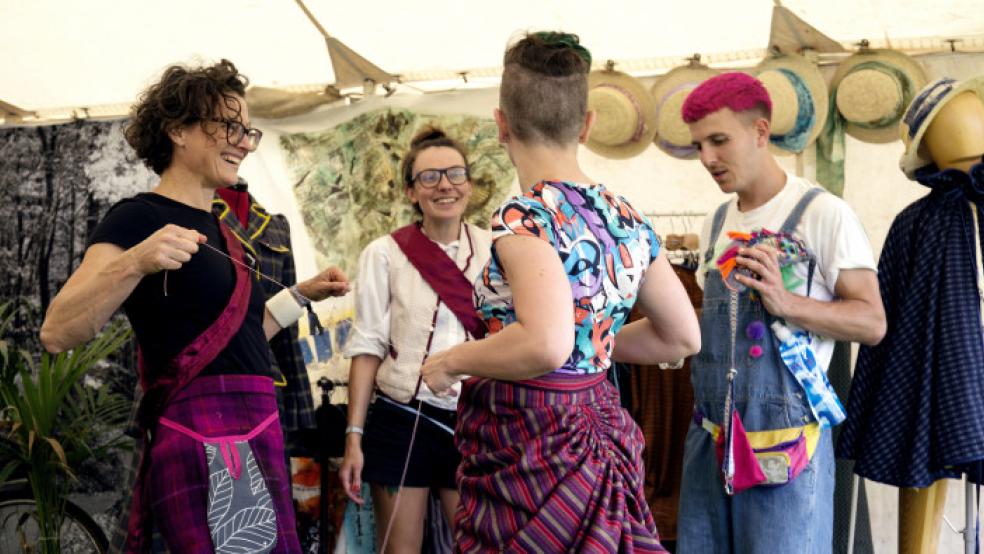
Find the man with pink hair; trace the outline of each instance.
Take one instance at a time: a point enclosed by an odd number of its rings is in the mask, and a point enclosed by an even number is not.
[[[841,407],[825,376],[836,340],[875,344],[883,337],[886,327],[871,248],[861,223],[845,202],[803,178],[786,172],[769,151],[771,99],[760,81],[743,73],[725,73],[707,80],[690,94],[681,109],[702,163],[723,192],[734,195],[706,219],[701,238],[704,259],[697,278],[705,292],[701,320],[702,349],[691,364],[696,413],[685,446],[677,552],[682,554],[792,552],[801,554],[830,553],[832,545],[834,462],[830,427],[841,421],[828,415]]]

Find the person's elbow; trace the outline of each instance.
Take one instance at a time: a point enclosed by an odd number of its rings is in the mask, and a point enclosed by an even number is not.
[[[881,311],[873,316],[870,321],[862,330],[858,342],[866,346],[874,346],[880,343],[887,333],[887,323],[884,312]]]
[[[673,359],[679,359],[689,357],[699,352],[701,347],[701,336],[699,326],[695,320],[677,328],[677,332],[673,338],[674,354]]]
[[[58,332],[57,328],[46,319],[40,330],[40,342],[44,349],[50,353],[57,354],[69,350],[71,347],[63,334]]]
[[[40,341],[43,348],[50,353],[57,354],[70,350],[91,339],[98,334],[99,328],[95,328],[87,323],[81,322],[79,318],[66,320],[66,316],[56,308],[50,307],[42,323],[39,335]]]
[[[568,327],[565,332],[560,331],[542,334],[542,336],[531,337],[531,344],[533,367],[533,372],[538,376],[555,370],[563,366],[570,357],[574,347],[574,332]]]
[[[688,329],[688,332],[681,338],[679,346],[683,353],[682,357],[688,357],[697,354],[701,348],[701,338],[699,326],[695,326],[691,329]]]

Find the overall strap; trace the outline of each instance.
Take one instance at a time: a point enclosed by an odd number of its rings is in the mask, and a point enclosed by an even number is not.
[[[728,207],[731,201],[729,200],[719,206],[715,212],[710,235],[705,254],[704,261],[705,265],[709,264],[714,252],[718,237],[722,229]]]
[[[820,194],[826,191],[820,187],[813,186],[806,191],[790,213],[781,227],[779,232],[791,235],[802,218],[803,214],[812,201]],[[807,295],[809,295],[812,285],[812,281],[816,266],[816,259],[814,255],[811,255],[808,261]]]
[[[811,202],[820,194],[825,191],[822,188],[813,186],[806,191],[790,213],[780,228],[779,232],[783,233],[792,234],[801,219],[804,212]]]

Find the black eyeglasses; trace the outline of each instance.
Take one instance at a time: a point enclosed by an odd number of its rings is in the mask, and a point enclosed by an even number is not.
[[[453,185],[462,185],[468,181],[469,176],[468,169],[463,166],[453,166],[441,169],[433,168],[424,169],[419,172],[413,177],[413,181],[418,182],[423,188],[433,188],[437,186],[441,179],[442,175],[446,176],[449,183]]]
[[[223,124],[226,129],[226,137],[228,142],[233,145],[237,145],[242,141],[244,137],[248,137],[247,146],[248,150],[253,151],[257,148],[263,135],[262,131],[258,129],[245,127],[241,122],[230,119],[212,118],[211,121]]]

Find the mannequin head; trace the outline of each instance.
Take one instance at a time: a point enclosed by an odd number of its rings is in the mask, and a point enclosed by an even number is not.
[[[933,160],[939,169],[956,169],[966,172],[974,165],[981,162],[984,151],[984,102],[974,91],[963,91],[947,101],[929,123],[923,138],[923,144],[929,157]]]
[[[966,172],[981,161],[984,154],[984,74],[960,82],[948,77],[936,79],[921,90],[908,106],[900,122],[900,136],[905,147],[899,166],[910,179],[918,179],[917,173],[923,168],[953,169]]]

